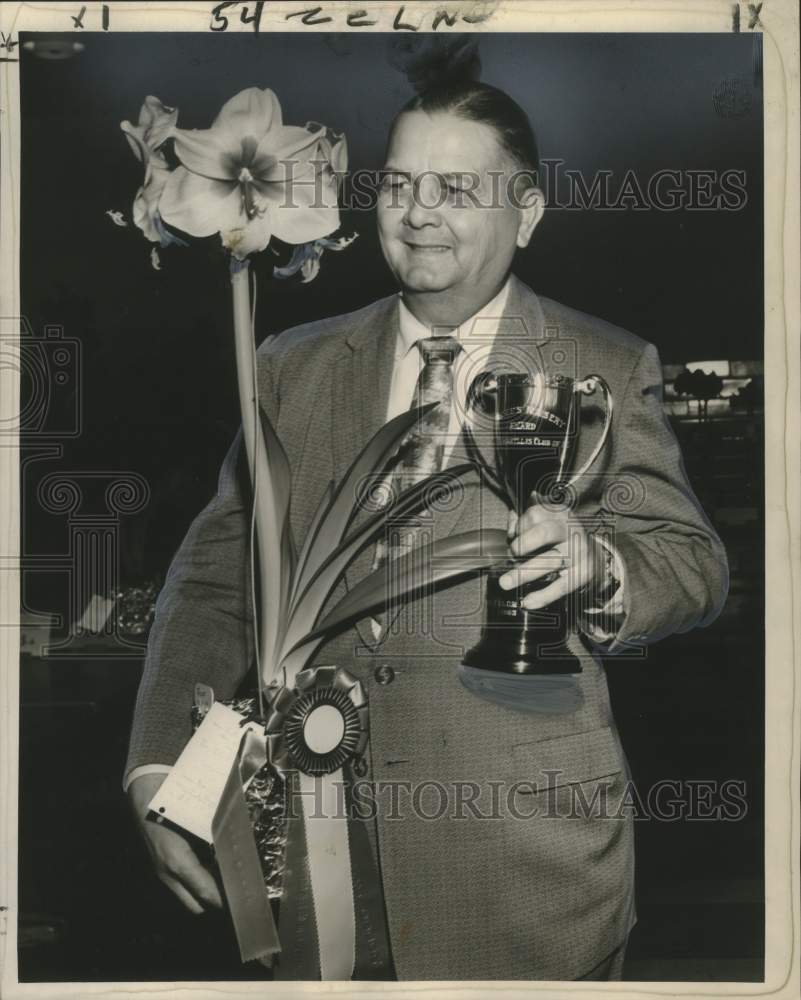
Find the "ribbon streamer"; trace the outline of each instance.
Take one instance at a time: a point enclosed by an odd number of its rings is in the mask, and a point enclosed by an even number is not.
[[[353,900],[353,884],[344,799],[343,772],[339,770],[319,777],[300,773],[300,787],[319,952],[321,980],[350,980],[355,962],[355,914]]]
[[[259,738],[252,733],[247,733],[233,762],[219,803],[212,822],[212,835],[215,852],[243,963],[256,959],[269,966],[273,957],[280,949],[279,939],[264,881],[248,809],[244,798],[242,764],[250,770],[261,753],[262,764],[266,759],[263,750],[258,750]]]

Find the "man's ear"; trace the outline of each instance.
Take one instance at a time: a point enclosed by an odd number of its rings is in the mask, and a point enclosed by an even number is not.
[[[517,247],[522,248],[527,246],[537,225],[543,216],[545,208],[545,200],[542,190],[535,186],[528,186],[517,195],[517,206],[520,214],[517,238]]]

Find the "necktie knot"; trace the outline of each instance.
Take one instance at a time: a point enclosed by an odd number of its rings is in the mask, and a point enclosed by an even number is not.
[[[456,356],[461,349],[461,345],[457,338],[446,335],[422,338],[416,342],[425,364],[435,364],[440,363],[450,365],[454,362]]]

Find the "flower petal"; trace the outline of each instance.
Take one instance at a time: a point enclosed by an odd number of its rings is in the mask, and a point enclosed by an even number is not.
[[[302,277],[300,282],[307,283],[315,279],[320,270],[320,260],[323,252],[320,248],[315,254],[305,261],[301,268]]]
[[[213,123],[213,128],[218,128],[227,133],[232,141],[239,141],[247,135],[253,135],[259,140],[268,132],[282,125],[282,115],[280,105],[274,92],[269,89],[249,88],[239,93],[225,103]]]
[[[262,156],[273,157],[277,160],[291,160],[296,159],[304,160],[325,158],[319,149],[322,133],[313,133],[299,127],[291,126],[281,126],[262,137],[256,152],[255,160]]]
[[[128,142],[134,154],[140,162],[143,162],[147,154],[147,150],[144,143],[141,131],[129,121],[126,120],[120,123],[120,128],[125,134]]]
[[[262,196],[272,203],[283,207],[312,208],[337,208],[337,178],[326,165],[321,169],[315,161],[289,160],[277,162],[264,178],[255,179],[253,183]]]
[[[139,114],[139,126],[144,128],[146,143],[154,150],[171,136],[177,123],[178,109],[164,105],[158,98],[151,95],[146,97]]]
[[[288,244],[295,244],[309,242],[334,232],[340,225],[338,208],[290,205],[272,203],[270,210],[274,235]]]
[[[263,214],[248,221],[246,225],[222,232],[221,236],[223,244],[237,259],[242,260],[251,253],[260,252],[266,248],[272,236],[271,215],[269,211],[265,211]]]
[[[139,120],[137,126],[126,120],[120,125],[134,153],[141,162],[147,161],[147,151],[153,152],[174,134],[178,113],[177,109],[165,107],[156,97],[148,96],[140,109]]]
[[[306,263],[314,254],[314,242],[295,246],[287,264],[281,267],[275,267],[273,271],[273,276],[279,279],[287,279],[295,275]]]
[[[201,237],[237,228],[244,219],[241,208],[241,196],[238,185],[201,176],[179,166],[171,174],[165,186],[159,205],[160,215],[168,224],[191,235]]]
[[[320,241],[324,249],[329,249],[333,251],[338,252],[346,248],[356,240],[358,236],[358,232],[354,232],[349,236],[343,236],[336,239],[324,239]]]
[[[185,167],[195,173],[208,178],[227,181],[236,179],[239,172],[242,153],[242,139],[234,137],[224,129],[215,127],[205,130],[175,130],[175,150],[176,154]]]
[[[150,242],[162,242],[162,235],[155,220],[162,194],[170,175],[169,169],[155,162],[151,159],[147,166],[144,185],[138,190],[133,204],[132,215],[135,224]]]

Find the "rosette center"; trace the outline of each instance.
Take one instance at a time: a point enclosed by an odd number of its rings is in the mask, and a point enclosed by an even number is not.
[[[319,706],[310,712],[305,721],[303,733],[305,742],[309,749],[316,754],[327,754],[336,748],[341,742],[345,732],[345,720],[340,710],[332,705],[325,704]]]

